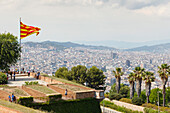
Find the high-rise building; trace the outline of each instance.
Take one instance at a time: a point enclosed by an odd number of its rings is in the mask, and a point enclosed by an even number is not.
[[[126,66],[130,67],[130,60],[126,60]]]

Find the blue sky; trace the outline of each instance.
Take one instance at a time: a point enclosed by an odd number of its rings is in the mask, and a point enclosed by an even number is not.
[[[0,32],[10,32],[18,36],[19,34],[19,18],[22,17],[22,22],[26,24],[40,27],[42,29],[37,37],[33,35],[22,40],[25,41],[43,41],[47,40],[64,42],[65,41],[88,41],[111,40],[121,41],[136,42],[142,42],[155,40],[159,40],[170,39],[170,0],[0,0],[0,12],[1,16],[0,20]]]

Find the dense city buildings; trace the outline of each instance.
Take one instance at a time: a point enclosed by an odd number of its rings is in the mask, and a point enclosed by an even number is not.
[[[58,49],[52,46],[47,46],[49,47],[44,48],[38,45],[32,47],[25,44],[23,44],[22,47],[22,58],[21,67],[25,69],[25,71],[28,70],[33,70],[36,72],[40,71],[42,73],[53,74],[61,67],[66,67],[70,70],[73,66],[82,65],[86,66],[88,68],[95,66],[103,70],[105,75],[107,76],[106,85],[111,86],[115,81],[115,79],[112,72],[115,67],[120,67],[124,70],[124,75],[122,77],[121,83],[123,83],[127,85],[129,85],[128,79],[127,78],[128,74],[133,71],[135,67],[139,66],[146,69],[146,71],[150,71],[155,73],[156,80],[155,81],[152,85],[152,89],[153,88],[157,87],[156,83],[161,89],[161,81],[157,72],[159,66],[164,63],[170,64],[170,53],[164,53],[142,52],[122,51],[105,49],[103,50],[96,49],[82,48],[84,47],[67,48],[62,50],[58,50]],[[142,89],[144,89],[144,82],[142,86]],[[15,68],[19,68],[18,64]]]

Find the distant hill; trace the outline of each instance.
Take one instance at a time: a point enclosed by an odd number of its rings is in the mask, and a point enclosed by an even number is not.
[[[166,52],[170,52],[170,43],[165,43],[167,44],[163,44],[151,46],[143,46],[135,48],[129,49],[125,49],[125,51],[140,51],[153,52],[160,52],[161,53]]]
[[[59,50],[64,50],[62,49],[73,47],[73,48],[76,47],[81,47],[93,49],[103,49],[101,50],[105,49],[116,50],[118,50],[112,47],[100,46],[96,46],[88,45],[80,44],[69,42],[59,42],[49,41],[45,41],[43,42],[27,42],[23,43],[31,47],[37,47],[38,46],[44,48],[48,48],[50,46],[57,48]]]
[[[105,40],[99,41],[101,40],[97,41],[78,41],[78,43],[84,44],[88,44],[98,46],[102,45],[100,46],[114,47],[120,49],[128,49],[135,48],[143,46],[147,45],[146,46],[160,45],[158,44],[170,43],[170,39],[166,39],[168,40],[157,40],[142,42],[133,42],[123,41],[109,40]]]

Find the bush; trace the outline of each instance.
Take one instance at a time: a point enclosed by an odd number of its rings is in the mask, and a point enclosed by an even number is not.
[[[34,81],[36,82],[25,82],[25,85],[37,85],[38,83],[38,81]]]
[[[4,73],[0,72],[0,84],[7,84],[7,75]]]
[[[157,110],[158,108],[158,106],[154,104],[148,103],[149,104],[146,103],[141,105],[144,107],[151,108]],[[159,106],[159,110],[161,111],[165,111],[170,112],[170,108],[166,107]]]
[[[104,101],[104,103],[105,106],[118,111],[125,113],[144,113],[139,111],[134,111],[125,107],[123,107],[116,105],[113,103],[109,101],[105,101],[106,100],[102,101],[100,104],[100,105],[104,105],[103,104]]]
[[[143,103],[141,98],[139,97],[133,97],[132,99],[132,103],[136,105],[142,105],[142,103]]]
[[[124,98],[122,98],[118,101],[120,101],[132,104],[132,100],[130,99]]]
[[[144,108],[144,112],[147,113],[158,113],[158,111],[150,108]],[[166,111],[162,111],[164,112],[159,112],[162,113],[169,113]]]
[[[123,96],[117,93],[111,93],[110,92],[109,97],[110,100],[117,99],[115,100],[120,100]]]

